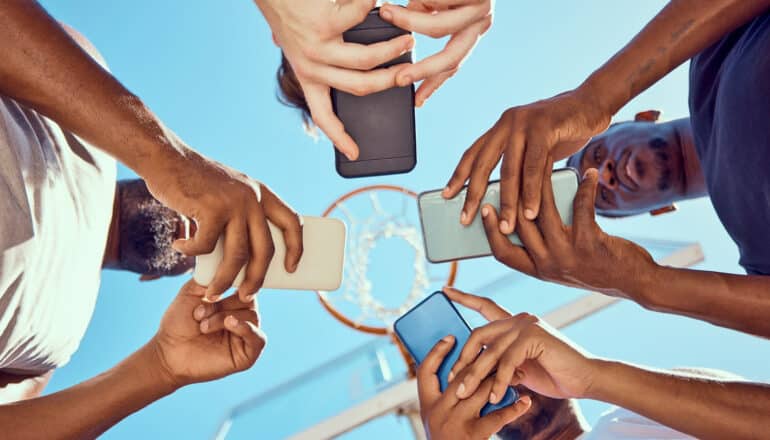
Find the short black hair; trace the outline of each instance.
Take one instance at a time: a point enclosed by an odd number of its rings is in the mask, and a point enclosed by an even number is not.
[[[177,269],[185,257],[171,248],[176,232],[178,217],[175,212],[166,207],[153,197],[144,181],[140,179],[118,181],[119,225],[119,268],[141,274],[154,275],[169,275],[178,274]]]

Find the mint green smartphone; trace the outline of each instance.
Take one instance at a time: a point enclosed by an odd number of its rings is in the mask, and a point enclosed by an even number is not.
[[[460,222],[461,211],[464,204],[467,188],[465,186],[457,196],[449,200],[444,199],[441,195],[442,190],[434,190],[421,193],[418,197],[419,212],[427,259],[434,264],[457,260],[487,256],[492,254],[483,226],[480,209],[470,226],[463,226]],[[562,220],[565,224],[571,225],[573,211],[572,206],[579,184],[578,173],[570,167],[552,171],[552,182],[556,206]],[[491,181],[481,205],[490,204],[499,210],[500,202],[500,181]],[[516,234],[512,234],[508,237],[514,244],[522,245]]]

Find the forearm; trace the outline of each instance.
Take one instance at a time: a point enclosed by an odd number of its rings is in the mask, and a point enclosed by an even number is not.
[[[151,171],[147,168],[161,155],[184,153],[184,148],[176,138],[141,101],[124,87],[75,42],[65,31],[36,1],[22,0],[4,0],[0,5],[0,55],[3,61],[0,65],[0,93],[18,100],[56,121],[62,126],[107,152],[143,176]]]
[[[691,376],[647,370],[618,362],[597,361],[596,380],[584,397],[599,400],[617,405],[677,430],[702,439],[762,439],[770,430],[770,387],[766,385],[733,381],[720,381]]]
[[[657,311],[683,315],[710,322],[710,323],[763,337],[770,339],[770,277],[763,276],[741,275],[683,269],[654,265],[650,271],[640,274],[640,279],[630,283],[627,289],[630,297],[646,308]]]
[[[146,345],[112,369],[94,378],[68,389],[46,396],[12,404],[0,406],[0,424],[5,432],[14,432],[14,438],[23,439],[52,438],[59,439],[96,437],[127,416],[158,399],[172,392],[174,388],[155,366],[158,361],[152,345]]]
[[[582,87],[591,90],[599,104],[608,114],[613,115],[625,104],[687,60],[708,47],[726,34],[742,25],[768,8],[770,0],[672,0],[635,38],[588,78]]]

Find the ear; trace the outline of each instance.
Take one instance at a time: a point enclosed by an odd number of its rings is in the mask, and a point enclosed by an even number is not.
[[[638,122],[642,121],[649,122],[657,122],[661,114],[661,112],[657,110],[648,110],[646,111],[640,112],[636,114],[634,120]]]
[[[675,204],[671,204],[671,205],[666,206],[650,211],[650,215],[653,216],[657,216],[673,212],[677,210],[677,208]]]
[[[156,275],[142,274],[139,279],[142,282],[150,281],[159,279],[160,277],[161,279],[161,275]]]

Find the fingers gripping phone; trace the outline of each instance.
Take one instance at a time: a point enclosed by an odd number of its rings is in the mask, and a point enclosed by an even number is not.
[[[469,226],[462,225],[459,220],[467,191],[467,185],[457,196],[449,200],[444,199],[441,194],[442,190],[427,191],[418,196],[418,205],[427,259],[433,263],[437,263],[491,255],[491,249],[485,233],[480,210]],[[552,171],[552,182],[556,206],[562,220],[567,225],[571,224],[573,211],[572,206],[579,184],[578,173],[570,167]],[[481,205],[490,204],[499,211],[500,203],[500,181],[494,181],[489,184]],[[522,245],[515,232],[508,237],[514,244]]]
[[[273,241],[275,251],[264,280],[263,288],[297,290],[310,290],[333,291],[341,285],[345,255],[346,233],[345,223],[337,219],[322,217],[303,217],[303,254],[294,273],[287,272],[284,266],[286,248],[282,231],[270,222],[268,224]],[[198,284],[206,286],[213,280],[223,256],[223,241],[221,237],[212,253],[196,257],[196,262],[193,277]],[[238,274],[233,284],[237,288],[245,277],[245,266]]]
[[[414,97],[414,85],[396,87],[366,96],[357,96],[335,89],[331,91],[334,112],[344,124],[346,130],[359,147],[360,154],[357,160],[351,161],[336,150],[336,167],[338,174],[347,178],[404,173],[411,171],[416,166],[416,143]],[[370,44],[387,40],[410,33],[381,19],[379,15],[379,7],[369,13],[364,21],[343,34],[344,41],[361,44]],[[377,67],[382,68],[412,62],[412,52],[408,51],[396,59]]]
[[[401,317],[394,324],[394,331],[414,360],[420,364],[436,344],[447,335],[454,335],[456,343],[441,364],[438,373],[441,393],[445,391],[449,384],[448,375],[452,367],[458,359],[463,347],[471,335],[471,329],[450,300],[444,293],[439,291],[432,294]],[[498,409],[514,404],[518,399],[518,394],[514,388],[508,387],[502,400],[496,404],[486,404],[482,409],[479,415],[484,416]]]

